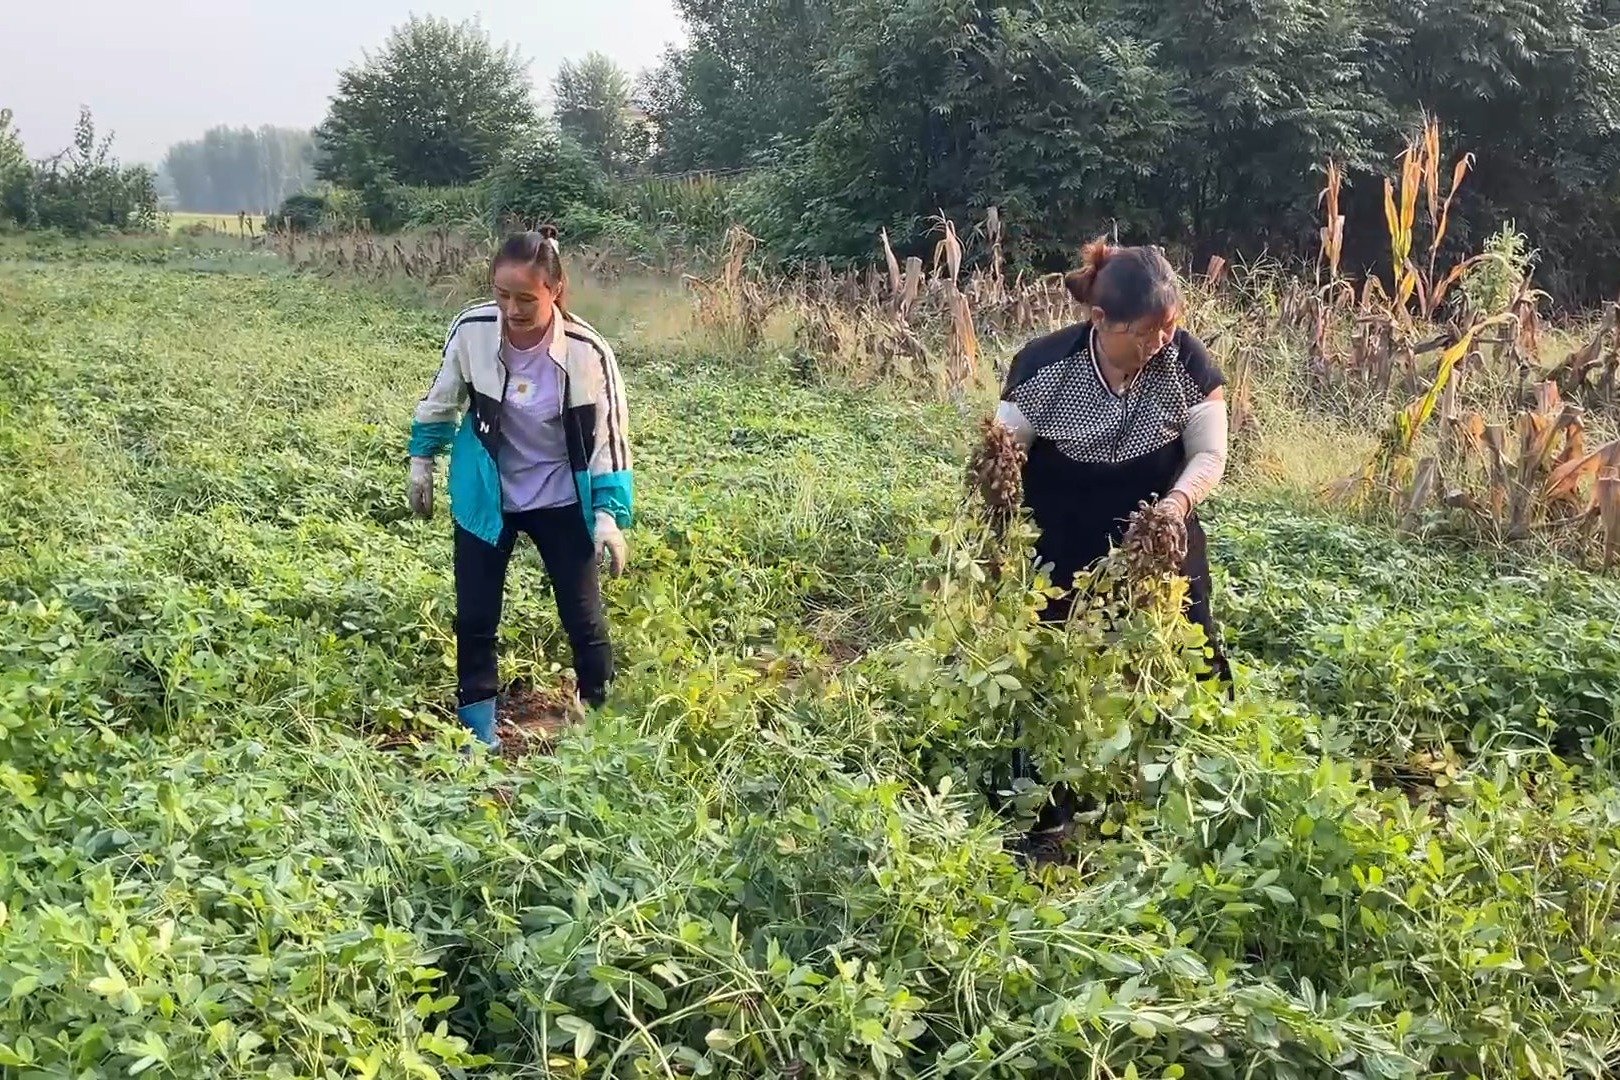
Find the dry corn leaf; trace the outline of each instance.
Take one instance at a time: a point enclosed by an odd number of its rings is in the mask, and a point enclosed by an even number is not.
[[[1620,440],[1616,440],[1591,452],[1557,466],[1548,478],[1543,488],[1543,497],[1550,502],[1565,501],[1575,496],[1580,485],[1587,480],[1595,477],[1603,468],[1605,457],[1612,454],[1620,454]]]
[[[886,228],[882,228],[880,232],[880,239],[888,271],[891,295],[898,296],[902,288],[902,278],[899,264],[890,242]]]

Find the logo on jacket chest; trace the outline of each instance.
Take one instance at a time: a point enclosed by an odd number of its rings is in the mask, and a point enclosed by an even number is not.
[[[500,434],[500,401],[487,395],[474,393],[472,404],[472,417],[475,431],[480,441],[493,451]]]

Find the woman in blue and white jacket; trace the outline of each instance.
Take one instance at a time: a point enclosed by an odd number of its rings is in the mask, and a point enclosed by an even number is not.
[[[605,562],[616,577],[624,571],[628,552],[622,532],[632,521],[633,489],[624,387],[613,352],[599,334],[565,308],[567,284],[554,227],[508,237],[492,261],[493,300],[467,309],[450,326],[439,375],[416,409],[410,442],[409,503],[420,517],[433,515],[434,457],[450,448],[449,493],[453,520],[459,718],[486,744],[496,746],[497,633],[508,564],[519,532],[534,541],[549,576],[562,625],[570,640],[580,696],[589,705],[603,702],[613,677],[613,657],[600,589],[599,565]]]

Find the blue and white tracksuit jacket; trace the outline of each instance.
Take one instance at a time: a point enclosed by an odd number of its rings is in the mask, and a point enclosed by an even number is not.
[[[498,542],[504,527],[501,486],[496,459],[501,443],[501,414],[509,373],[501,358],[503,335],[498,305],[489,301],[462,312],[452,324],[445,344],[442,369],[415,411],[409,448],[412,457],[433,457],[450,446],[449,488],[452,516],[458,525],[492,545]],[[633,520],[633,483],[623,382],[612,349],[587,323],[559,308],[550,354],[564,377],[562,415],[570,464],[587,530],[595,537],[597,513],[608,514],[623,530]]]

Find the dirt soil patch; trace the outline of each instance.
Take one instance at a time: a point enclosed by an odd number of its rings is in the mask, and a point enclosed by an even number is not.
[[[532,754],[549,752],[560,732],[575,721],[570,713],[573,703],[572,690],[546,690],[517,686],[509,689],[498,701],[497,730],[501,743],[501,756],[508,760],[517,760]]]
[[[549,689],[539,689],[514,683],[500,694],[497,701],[497,734],[501,741],[500,754],[504,760],[513,761],[535,754],[549,753],[562,730],[577,721],[573,714],[574,694],[572,685]],[[382,750],[398,750],[417,744],[428,736],[420,728],[386,733],[377,738],[376,745]]]

